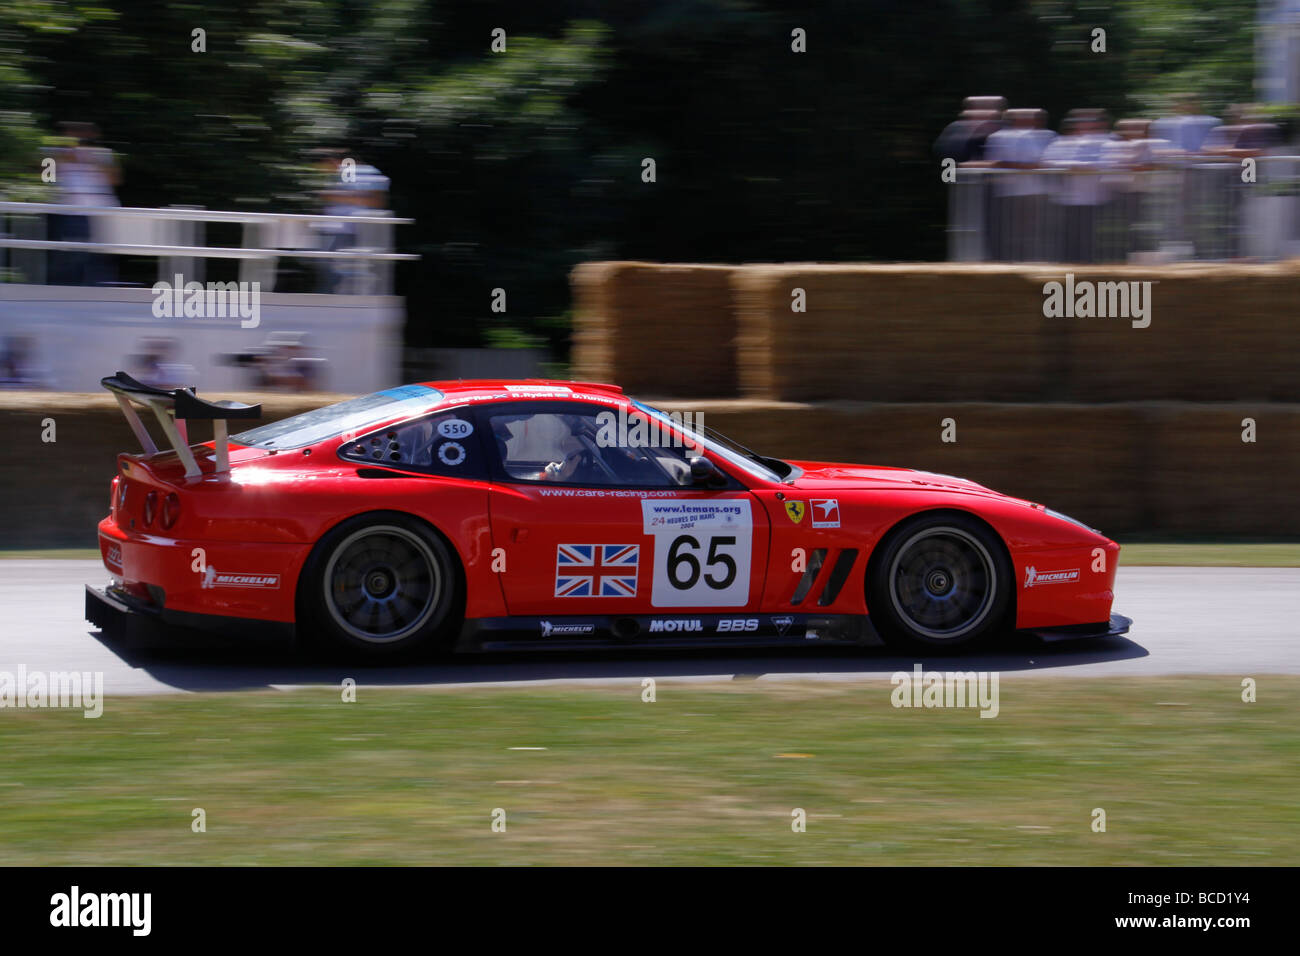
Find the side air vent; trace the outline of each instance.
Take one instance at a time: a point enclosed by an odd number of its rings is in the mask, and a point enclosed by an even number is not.
[[[840,554],[834,565],[826,585],[818,601],[819,606],[828,606],[836,599],[852,568],[858,555],[858,549],[845,549]]]
[[[805,571],[791,600],[791,605],[797,605],[803,601],[811,589],[822,567],[827,553],[827,549],[814,549]]]

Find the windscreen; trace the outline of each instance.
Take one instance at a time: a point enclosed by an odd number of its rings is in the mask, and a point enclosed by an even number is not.
[[[753,476],[772,482],[779,482],[782,478],[767,463],[720,434],[710,429],[706,430],[682,429],[691,435],[696,442]],[[673,422],[670,416],[658,409],[635,400],[632,405],[670,427],[683,428],[682,422]]]

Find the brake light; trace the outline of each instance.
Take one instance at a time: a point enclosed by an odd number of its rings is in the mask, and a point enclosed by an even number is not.
[[[151,525],[157,512],[158,500],[158,495],[156,490],[150,490],[145,497],[144,510],[144,522],[146,526]]]
[[[178,519],[181,509],[179,497],[174,493],[169,493],[165,498],[162,517],[162,525],[164,529],[170,529]]]
[[[110,513],[117,506],[118,496],[119,478],[115,476],[112,480],[110,490]]]

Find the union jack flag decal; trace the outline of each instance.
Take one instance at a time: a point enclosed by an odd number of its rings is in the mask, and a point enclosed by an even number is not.
[[[557,546],[556,580],[555,597],[636,597],[640,545],[563,544]]]

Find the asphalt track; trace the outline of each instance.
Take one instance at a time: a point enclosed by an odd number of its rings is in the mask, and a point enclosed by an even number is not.
[[[476,655],[402,667],[365,667],[306,663],[284,652],[256,647],[221,649],[184,646],[129,651],[106,642],[83,618],[83,584],[104,585],[107,576],[98,560],[0,560],[0,671],[103,671],[105,695],[248,690],[334,684],[349,676],[361,686],[422,686],[638,683],[645,677],[675,680],[859,680],[911,669],[915,661],[880,648],[860,651],[831,648],[683,653],[642,651],[620,653]],[[997,670],[1007,680],[1019,675],[1081,677],[1219,673],[1236,677],[1300,673],[1300,568],[1218,568],[1140,567],[1119,569],[1115,610],[1135,620],[1129,636],[1056,645],[1021,639],[996,650],[961,657],[924,659],[926,670]]]

